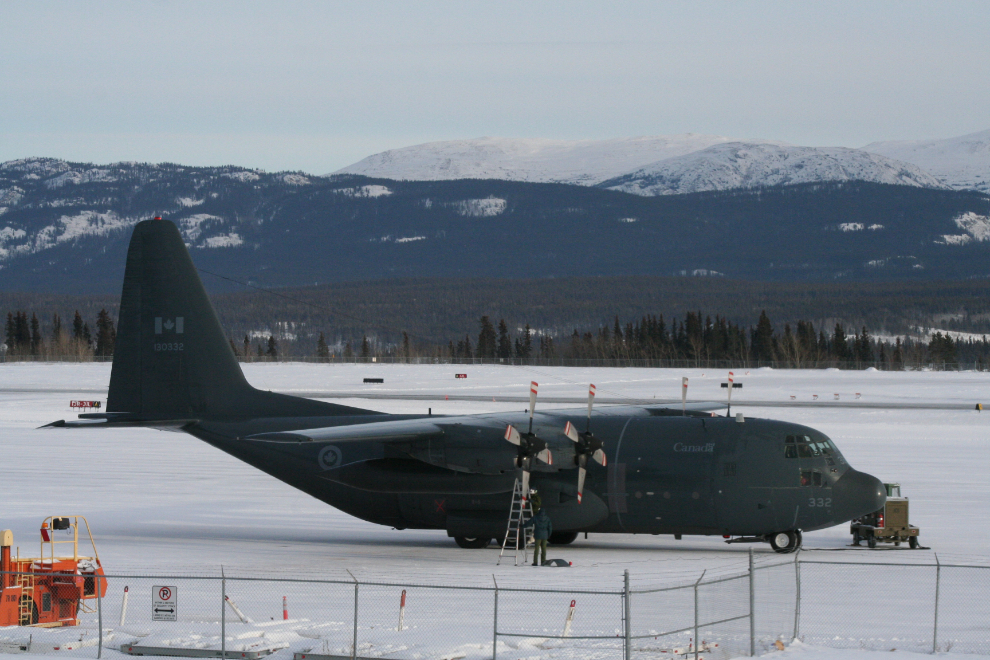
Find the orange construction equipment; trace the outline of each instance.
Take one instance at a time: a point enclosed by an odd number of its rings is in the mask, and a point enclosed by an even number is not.
[[[106,595],[107,584],[87,520],[81,516],[50,516],[43,521],[41,527],[41,557],[23,558],[18,551],[12,558],[13,535],[10,530],[0,531],[0,626],[26,626],[53,627],[78,625],[79,612],[96,612],[93,601]],[[92,551],[92,556],[80,556],[79,551],[80,524],[84,525]],[[72,555],[59,555],[55,546],[72,546]]]

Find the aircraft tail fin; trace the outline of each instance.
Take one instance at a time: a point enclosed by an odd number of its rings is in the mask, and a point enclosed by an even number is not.
[[[365,414],[369,411],[256,390],[246,381],[207,295],[179,231],[172,222],[157,219],[137,223],[128,249],[106,413],[122,413],[141,419],[212,419],[346,415]]]

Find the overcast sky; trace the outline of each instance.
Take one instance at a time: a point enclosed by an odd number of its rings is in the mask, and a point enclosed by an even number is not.
[[[990,128],[990,5],[984,1],[681,2],[373,2],[41,2],[0,0],[0,161],[36,155],[99,163],[125,160],[210,165],[228,164],[325,174],[382,150],[429,141],[487,136],[590,139],[689,132],[783,140],[800,145],[859,147],[876,140],[950,137]]]

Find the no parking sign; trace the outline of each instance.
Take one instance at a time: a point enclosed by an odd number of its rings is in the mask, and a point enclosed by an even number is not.
[[[153,586],[153,598],[152,617],[153,621],[162,621],[173,622],[177,621],[177,590],[175,586]]]

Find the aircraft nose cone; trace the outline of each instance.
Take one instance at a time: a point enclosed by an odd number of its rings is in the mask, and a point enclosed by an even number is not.
[[[885,488],[880,480],[869,474],[850,469],[833,485],[833,496],[836,501],[836,508],[837,518],[843,521],[852,520],[876,511],[883,507],[886,500]]]

